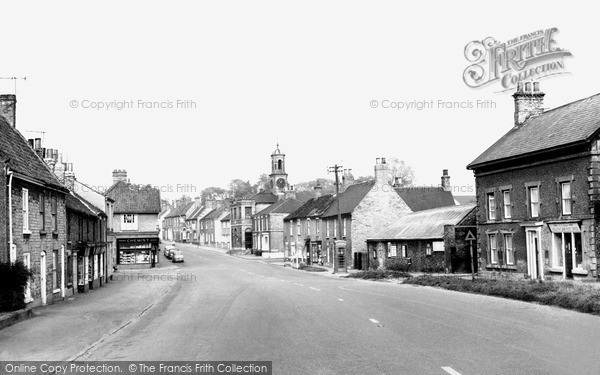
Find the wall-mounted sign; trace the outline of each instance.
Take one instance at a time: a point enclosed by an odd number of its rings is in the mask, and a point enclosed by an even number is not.
[[[578,223],[551,223],[553,224],[549,224],[549,227],[552,232],[559,233],[579,233],[582,231],[581,230]]]

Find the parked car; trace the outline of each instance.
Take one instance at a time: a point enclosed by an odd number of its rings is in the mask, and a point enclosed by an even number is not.
[[[171,258],[171,252],[174,250],[176,250],[175,246],[171,245],[166,245],[164,249],[164,253],[165,257],[170,258]]]
[[[174,249],[171,253],[172,262],[184,262],[184,258],[183,253],[181,250]]]

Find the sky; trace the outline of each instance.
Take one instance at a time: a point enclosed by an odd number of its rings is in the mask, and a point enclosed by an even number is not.
[[[16,93],[17,97],[17,128],[28,138],[43,137],[45,147],[59,150],[74,166],[77,179],[101,191],[111,184],[113,169],[126,169],[132,183],[158,185],[164,198],[173,199],[183,194],[194,196],[207,186],[226,186],[234,177],[255,182],[262,173],[270,173],[270,156],[278,142],[286,158],[290,184],[327,177],[327,167],[337,163],[352,169],[355,176],[372,175],[376,157],[397,157],[413,168],[417,185],[439,185],[442,169],[448,169],[456,194],[474,194],[474,174],[465,167],[513,126],[514,103],[511,94],[496,83],[477,88],[467,87],[462,74],[471,63],[465,57],[466,45],[490,37],[503,43],[534,31],[555,28],[554,43],[573,54],[564,60],[563,73],[540,79],[547,109],[596,94],[599,90],[596,79],[599,57],[594,13],[580,1],[532,3],[506,1],[501,3],[431,1],[406,3],[394,1],[273,1],[169,2],[141,1],[89,3],[69,1],[48,3],[39,1],[3,3],[1,77],[26,77],[26,80],[0,80],[0,93]],[[435,103],[429,108],[390,108],[397,103]],[[477,108],[477,102],[494,104],[487,108]],[[459,102],[447,109],[446,102]]]

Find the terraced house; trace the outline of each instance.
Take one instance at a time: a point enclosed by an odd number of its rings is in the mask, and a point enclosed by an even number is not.
[[[500,271],[536,279],[594,278],[598,276],[599,267],[597,259],[599,250],[598,227],[600,216],[600,100],[600,93],[550,110],[543,109],[544,94],[536,81],[519,85],[513,96],[515,105],[514,120],[509,131],[466,167],[474,172],[476,180],[479,269],[485,271]]]
[[[69,192],[49,170],[43,160],[46,151],[41,147],[41,139],[35,139],[36,152],[16,128],[15,118],[16,100],[15,95],[0,95],[0,167],[2,178],[0,190],[0,217],[2,225],[0,231],[0,259],[4,262],[21,260],[34,274],[26,291],[26,302],[31,306],[50,303],[57,299],[65,298],[69,292],[66,287],[68,269],[66,249],[66,211],[65,196]]]

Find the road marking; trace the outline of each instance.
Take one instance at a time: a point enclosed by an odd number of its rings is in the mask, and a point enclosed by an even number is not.
[[[322,290],[312,287],[308,287],[311,289],[316,291],[320,291]]]
[[[299,286],[303,287],[304,285],[296,283],[293,284]]]
[[[345,301],[343,299],[339,298],[338,297],[338,301]]]
[[[454,375],[461,375],[461,374],[450,367],[443,367],[441,368],[449,374]]]
[[[379,324],[379,321],[376,320],[371,318],[372,319],[369,319],[372,323],[377,324]]]

